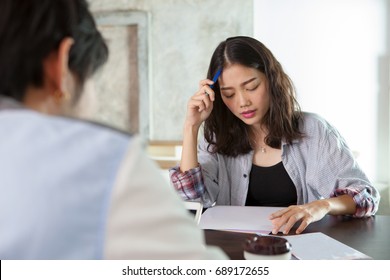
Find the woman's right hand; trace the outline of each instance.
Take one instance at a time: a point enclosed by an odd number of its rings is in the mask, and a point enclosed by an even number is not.
[[[187,106],[186,125],[193,126],[200,126],[210,115],[213,108],[213,103],[215,99],[215,93],[209,86],[213,84],[213,80],[206,79],[201,81],[200,81],[198,90],[190,99]]]

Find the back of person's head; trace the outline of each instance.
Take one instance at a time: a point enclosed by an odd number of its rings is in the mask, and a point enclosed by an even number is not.
[[[108,49],[101,35],[97,30],[96,25],[85,0],[0,0],[0,95],[8,96],[23,102],[26,88],[30,86],[40,87],[43,83],[43,60],[51,53],[57,50],[61,41],[66,37],[71,37],[74,41],[69,54],[69,68],[74,75],[80,89],[88,77],[108,59]]]

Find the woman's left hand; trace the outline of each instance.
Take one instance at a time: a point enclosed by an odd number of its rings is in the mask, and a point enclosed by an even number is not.
[[[335,215],[353,215],[356,211],[356,204],[352,196],[346,195],[342,195],[340,196],[318,200],[302,205],[294,205],[278,211],[270,215],[270,219],[273,224],[272,234],[277,234],[282,228],[284,234],[288,234],[294,224],[300,221],[301,222],[295,233],[300,234],[311,223],[321,220],[326,214]]]
[[[294,205],[278,211],[270,215],[270,219],[273,225],[272,233],[276,234],[282,229],[284,234],[288,234],[292,227],[298,222],[300,222],[300,224],[296,231],[296,234],[299,234],[306,229],[309,224],[322,219],[325,215],[329,213],[330,209],[329,204],[327,200],[318,200],[307,204],[301,205]]]

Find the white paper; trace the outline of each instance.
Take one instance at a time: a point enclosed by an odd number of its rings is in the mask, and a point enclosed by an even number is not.
[[[269,217],[270,214],[284,208],[280,207],[261,207],[239,206],[214,206],[214,207],[207,209],[202,215],[199,226],[203,229],[228,230],[236,231],[257,232],[264,232],[269,233],[273,227]]]
[[[292,251],[295,257],[299,259],[308,260],[325,260],[348,259],[370,259],[372,258],[350,247],[345,244],[338,241],[322,233],[316,232],[318,233],[309,233],[297,235],[287,236],[282,236],[289,241],[292,246]]]
[[[216,206],[206,210],[202,215],[199,225],[202,229],[208,229],[234,231],[247,232],[263,234],[268,234],[272,229],[272,224],[268,217],[270,214],[284,208],[278,207],[259,207],[237,206]],[[345,259],[370,259],[372,258],[322,233],[304,233],[299,235],[281,236],[288,240],[292,246],[292,252],[295,258],[306,260],[322,260]]]

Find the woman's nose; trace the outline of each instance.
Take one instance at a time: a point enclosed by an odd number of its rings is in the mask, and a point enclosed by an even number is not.
[[[246,93],[244,92],[240,92],[239,95],[239,100],[240,108],[247,107],[250,105],[250,101]]]

